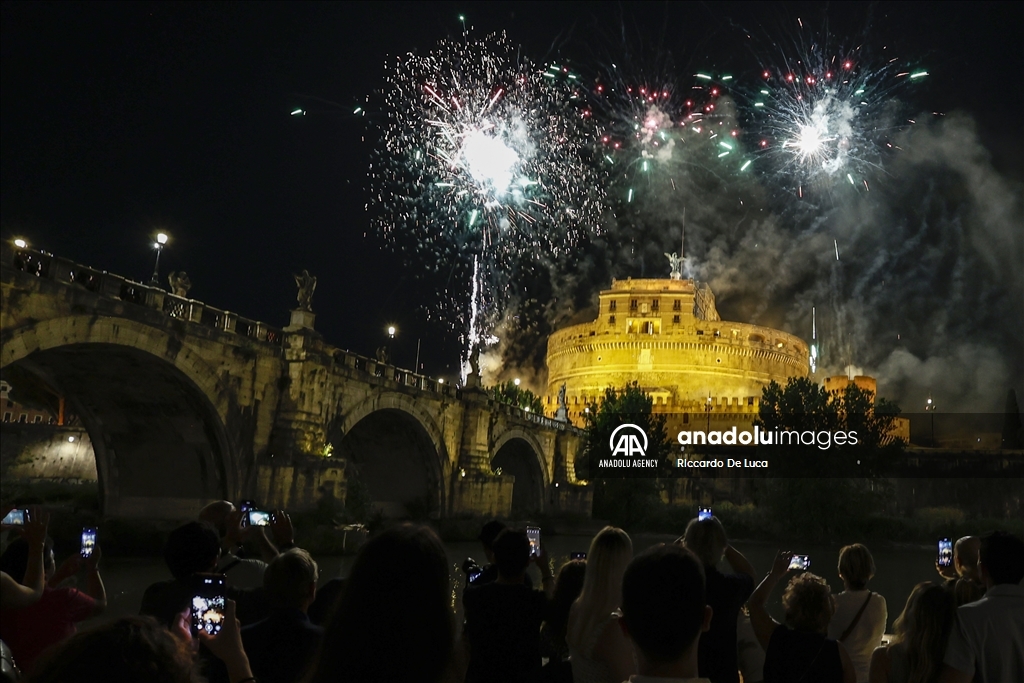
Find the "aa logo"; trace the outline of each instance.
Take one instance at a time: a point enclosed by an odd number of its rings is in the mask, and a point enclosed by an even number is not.
[[[612,432],[609,442],[612,457],[619,455],[626,456],[645,456],[648,445],[648,438],[644,430],[634,424],[627,423],[619,426]]]

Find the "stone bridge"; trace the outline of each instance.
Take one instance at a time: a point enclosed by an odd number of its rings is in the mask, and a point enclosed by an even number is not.
[[[187,518],[208,500],[254,498],[262,505],[309,509],[328,495],[342,501],[352,493],[390,517],[511,516],[590,512],[591,490],[575,480],[573,463],[582,434],[570,425],[496,402],[480,387],[460,388],[334,347],[313,330],[313,313],[293,310],[290,325],[281,329],[30,248],[18,249],[3,244],[0,268],[2,373],[37,377],[62,396],[88,432],[96,459],[102,510],[107,517]]]

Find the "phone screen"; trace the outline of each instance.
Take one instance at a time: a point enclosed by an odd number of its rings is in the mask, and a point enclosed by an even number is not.
[[[587,552],[577,551],[571,553],[570,558],[572,560],[586,560],[587,556]]]
[[[808,555],[794,555],[789,565],[789,569],[806,570],[811,565],[810,560]]]
[[[94,552],[96,541],[96,529],[91,527],[84,527],[81,536],[81,555],[84,559],[90,557]]]
[[[699,507],[698,512],[698,521],[702,521],[707,520],[712,518],[713,516],[712,508],[708,507]]]
[[[468,583],[472,584],[476,582],[482,574],[484,570],[478,568],[469,573],[468,578]]]
[[[2,524],[7,525],[24,525],[28,519],[28,511],[24,509],[13,509],[2,519]]]
[[[938,565],[944,567],[951,566],[953,562],[953,544],[951,538],[943,538],[938,541]]]
[[[223,576],[196,575],[197,582],[191,605],[191,619],[192,627],[195,632],[205,632],[210,635],[217,635],[223,626],[225,609],[224,580]]]
[[[247,514],[248,520],[248,524],[252,526],[269,526],[272,516],[271,512],[262,510],[250,509]]]
[[[530,544],[531,556],[535,557],[539,556],[541,549],[541,541],[540,539],[541,531],[540,527],[528,526],[526,529],[527,536]]]

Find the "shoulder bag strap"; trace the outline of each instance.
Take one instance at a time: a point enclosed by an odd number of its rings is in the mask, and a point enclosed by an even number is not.
[[[839,642],[843,642],[852,632],[861,619],[861,617],[865,610],[873,595],[873,592],[869,592],[869,594],[864,602],[862,606],[853,619],[853,620],[847,628],[838,639]]]

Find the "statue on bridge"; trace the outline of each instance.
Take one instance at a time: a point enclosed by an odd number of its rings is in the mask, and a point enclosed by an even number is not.
[[[185,271],[172,271],[168,276],[168,280],[171,288],[171,292],[176,296],[187,299],[187,295],[192,285],[190,279]]]
[[[564,422],[568,422],[568,417],[567,400],[566,396],[567,392],[567,385],[563,382],[559,390],[557,398],[558,407],[556,412],[555,419]]]
[[[301,275],[293,275],[298,289],[297,295],[298,309],[300,310],[312,312],[311,302],[317,283],[317,278],[309,274],[308,270],[304,269]]]

